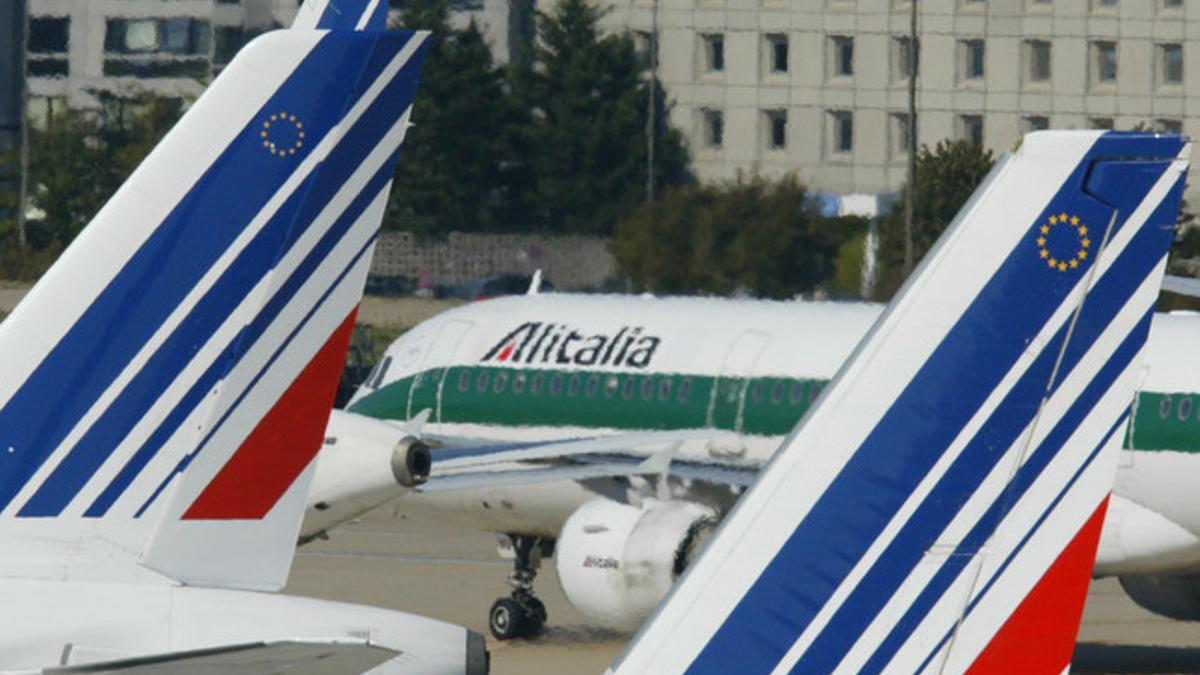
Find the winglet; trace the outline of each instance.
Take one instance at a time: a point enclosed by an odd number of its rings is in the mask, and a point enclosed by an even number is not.
[[[755,485],[743,496],[690,571],[612,669],[617,673],[924,672],[1063,672],[1068,666],[1130,402],[1186,179],[1190,144],[1179,136],[1110,132],[1043,132],[1029,135],[1019,149],[998,164],[810,412],[783,444]]]

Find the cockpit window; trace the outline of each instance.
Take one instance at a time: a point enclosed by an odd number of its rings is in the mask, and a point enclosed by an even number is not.
[[[389,356],[385,356],[378,368],[374,380],[372,380],[371,388],[378,389],[384,381],[389,368],[392,362],[392,358]]]

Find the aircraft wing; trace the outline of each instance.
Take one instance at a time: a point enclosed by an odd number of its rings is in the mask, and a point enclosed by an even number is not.
[[[763,467],[763,463],[744,461],[699,460],[677,458],[639,457],[629,454],[581,454],[562,458],[563,463],[529,463],[518,468],[481,470],[441,473],[435,472],[428,483],[419,488],[418,492],[441,492],[564,481],[575,481],[622,476],[668,475],[677,478],[738,487],[749,487]]]
[[[540,460],[567,459],[575,456],[602,453],[617,453],[642,460],[689,442],[710,442],[736,438],[732,433],[721,430],[700,428],[662,431],[647,431],[561,440],[526,442],[495,442],[465,441],[448,437],[424,436],[425,440],[438,449],[433,451],[433,466],[436,471],[464,469],[502,464]]]
[[[285,672],[289,675],[319,675],[332,672],[349,673],[364,673],[398,656],[398,652],[359,641],[340,639],[325,641],[301,640],[237,645],[45,669],[44,673],[56,675],[73,675],[89,673],[116,673],[122,675],[234,675],[274,675]]]

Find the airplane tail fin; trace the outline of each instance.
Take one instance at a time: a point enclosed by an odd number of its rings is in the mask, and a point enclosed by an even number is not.
[[[313,459],[319,449],[416,88],[427,34],[281,31],[263,36],[243,49],[0,327],[0,531],[62,543],[64,550],[79,551],[95,539],[140,558],[144,565],[184,583],[267,589],[282,586],[294,547]]]
[[[381,31],[386,29],[389,5],[388,0],[305,0],[292,25],[292,29],[311,30],[334,30]]]
[[[998,164],[813,408],[783,444],[754,487],[742,497],[704,552],[613,668],[617,673],[940,672],[1063,672],[1069,665],[1125,422],[1181,199],[1191,145],[1179,136],[1105,132],[1039,132]]]

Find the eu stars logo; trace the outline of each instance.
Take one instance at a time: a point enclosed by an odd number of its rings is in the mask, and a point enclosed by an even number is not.
[[[1082,223],[1078,216],[1061,213],[1050,217],[1039,227],[1037,236],[1038,255],[1048,268],[1062,273],[1076,269],[1085,264],[1091,254],[1091,243],[1088,227]]]
[[[304,146],[306,135],[303,123],[295,115],[282,111],[273,115],[263,122],[260,132],[263,148],[273,156],[284,158],[296,155]]]

